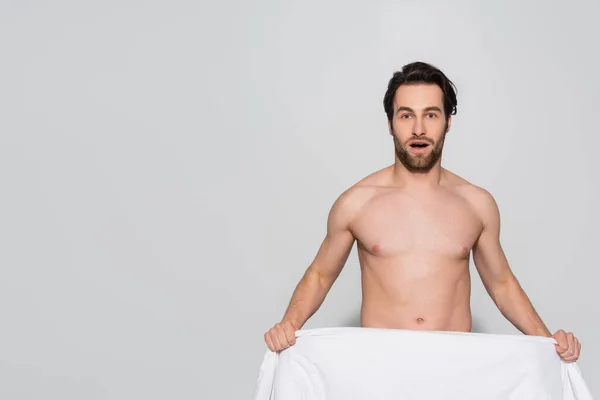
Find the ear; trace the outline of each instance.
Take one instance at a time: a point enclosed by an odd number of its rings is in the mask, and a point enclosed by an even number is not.
[[[451,125],[452,121],[452,117],[450,116],[448,119],[447,126],[445,134],[447,134],[449,132]]]
[[[393,132],[391,123],[389,119],[387,120],[388,126],[388,131],[391,136],[393,136]]]

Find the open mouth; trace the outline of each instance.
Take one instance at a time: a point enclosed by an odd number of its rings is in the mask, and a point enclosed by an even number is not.
[[[411,142],[410,147],[415,148],[425,148],[429,146],[429,144],[428,143],[420,142],[415,142],[417,143],[412,143]]]

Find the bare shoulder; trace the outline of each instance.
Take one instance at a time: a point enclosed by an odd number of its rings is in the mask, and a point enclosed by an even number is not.
[[[484,220],[489,218],[490,214],[498,214],[498,206],[494,197],[487,189],[472,183],[461,177],[447,170],[445,172],[448,186],[457,194],[467,201],[472,208],[474,212]]]
[[[343,192],[338,197],[335,201],[331,209],[330,215],[330,219],[341,220],[350,225],[362,208],[382,190],[386,175],[386,169],[382,169],[371,174],[361,179]]]
[[[333,209],[335,210],[354,213],[358,211],[365,204],[377,193],[377,186],[369,179],[366,178],[354,184],[339,195],[333,205]]]

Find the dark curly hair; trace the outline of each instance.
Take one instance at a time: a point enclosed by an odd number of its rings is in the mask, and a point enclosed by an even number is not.
[[[383,105],[388,119],[392,124],[393,114],[393,102],[396,91],[402,84],[417,84],[421,83],[430,84],[437,84],[441,89],[443,93],[443,103],[445,116],[447,122],[450,115],[455,115],[457,111],[457,104],[456,87],[446,76],[442,71],[430,64],[423,62],[413,62],[402,67],[402,70],[394,73],[388,84],[388,87],[383,99]]]

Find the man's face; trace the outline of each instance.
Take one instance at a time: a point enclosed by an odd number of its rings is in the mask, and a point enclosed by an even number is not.
[[[427,172],[437,163],[441,156],[446,132],[450,129],[450,117],[447,126],[443,106],[443,92],[439,86],[432,84],[414,84],[410,85],[403,85],[398,88],[395,94],[393,106],[394,113],[391,125],[388,121],[390,132],[394,139],[396,155],[406,168],[414,172]]]

